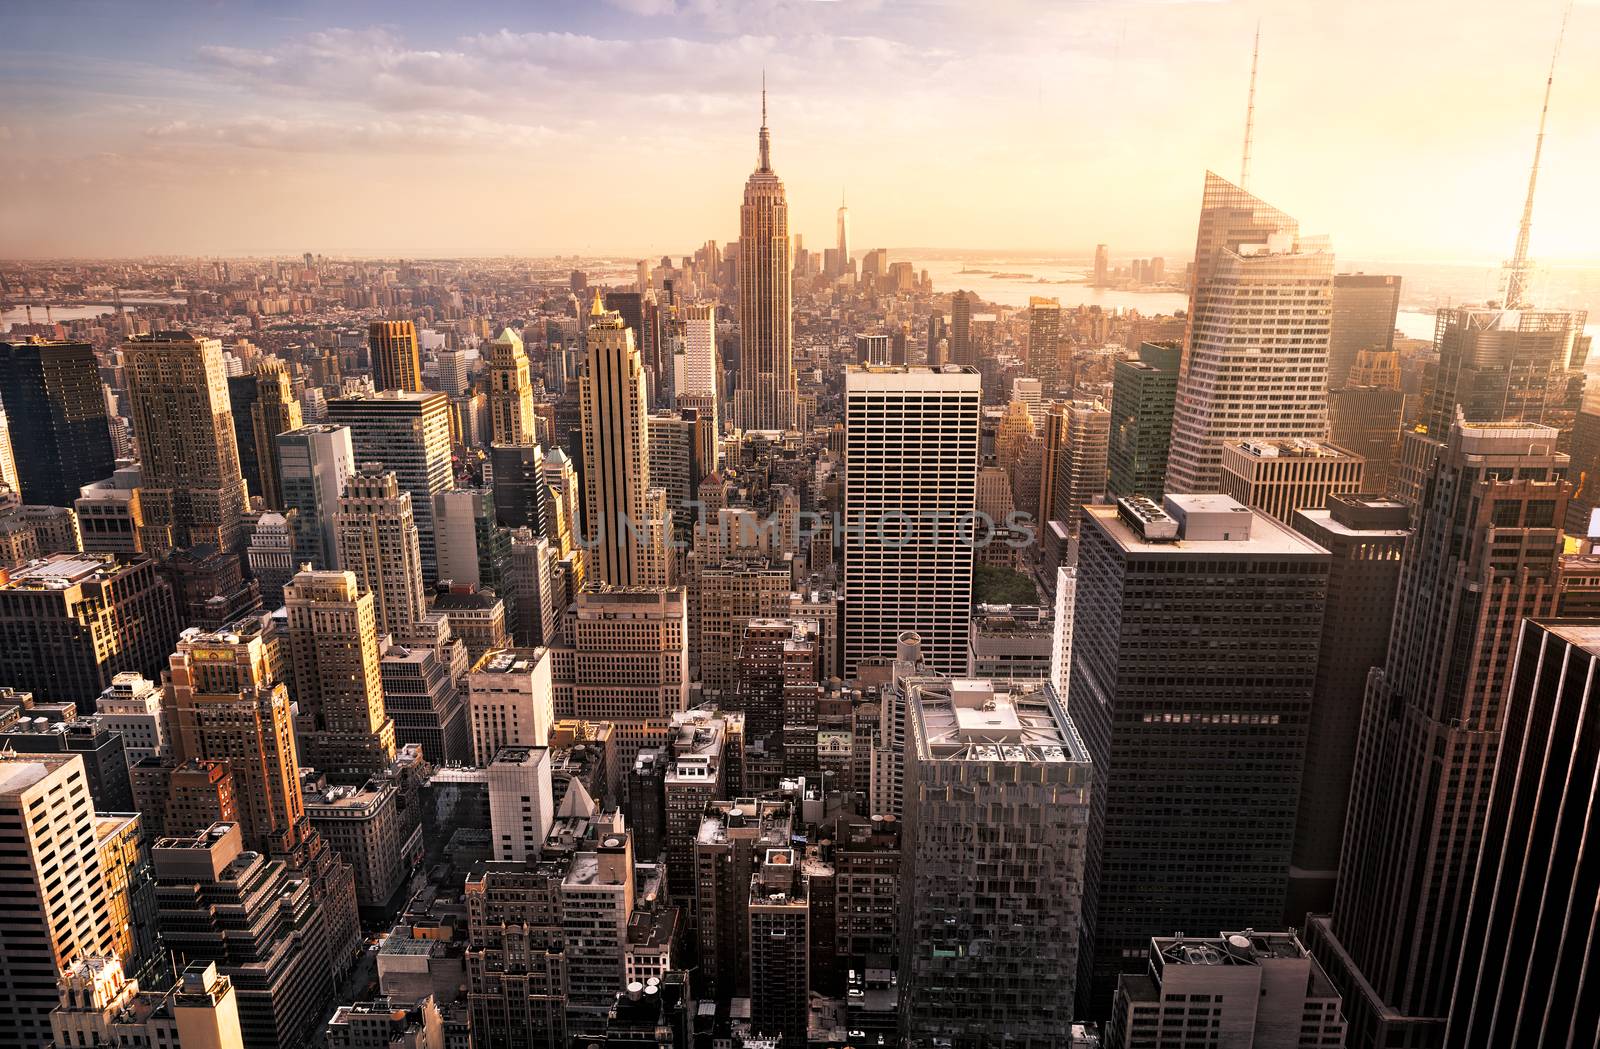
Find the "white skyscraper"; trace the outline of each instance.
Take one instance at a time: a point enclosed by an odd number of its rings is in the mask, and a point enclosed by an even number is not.
[[[845,605],[844,674],[852,677],[861,659],[894,657],[899,634],[911,629],[921,636],[923,655],[932,673],[964,674],[975,542],[985,540],[983,529],[973,521],[979,455],[981,379],[974,367],[946,366],[851,367],[846,376],[846,454],[847,478],[843,535]]]
[[[1173,494],[1218,492],[1223,442],[1228,439],[1291,437],[1322,439],[1328,437],[1327,380],[1334,260],[1325,240],[1300,237],[1297,222],[1211,172],[1207,172],[1193,272],[1188,339],[1179,372],[1166,489]]]

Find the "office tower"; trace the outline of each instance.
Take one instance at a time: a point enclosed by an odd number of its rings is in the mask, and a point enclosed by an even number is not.
[[[438,579],[490,589],[508,597],[504,588],[510,561],[511,532],[497,525],[493,492],[485,487],[440,492],[435,498],[435,521],[438,540]]]
[[[48,722],[42,717],[23,717],[0,732],[0,749],[9,749],[21,754],[80,754],[85,760],[85,777],[97,811],[127,812],[133,808],[128,763],[120,734],[108,729],[94,715],[64,721]]]
[[[1327,437],[1327,364],[1333,259],[1325,240],[1301,237],[1295,220],[1208,171],[1206,178],[1191,288],[1188,339],[1177,388],[1166,491],[1184,493],[1213,493],[1219,482],[1222,441],[1258,437]]]
[[[621,817],[616,815],[597,819],[598,834],[579,844],[561,884],[562,925],[566,936],[568,1006],[568,1023],[576,1030],[603,1030],[604,1018],[624,981],[623,957],[636,897],[635,872],[631,836],[621,825]]]
[[[161,716],[159,686],[135,671],[116,674],[109,685],[97,699],[95,713],[104,729],[121,735],[127,762],[130,766],[147,757],[166,757],[170,752]]]
[[[647,336],[646,314],[644,296],[638,292],[608,291],[602,298],[605,310],[619,315],[625,328],[631,332],[633,343],[648,371],[652,363],[651,349]]]
[[[1333,279],[1328,359],[1328,387],[1330,391],[1345,388],[1360,351],[1391,353],[1401,290],[1401,277],[1393,275],[1336,274]]]
[[[4,489],[9,498],[20,499],[20,483],[11,435],[9,419],[4,409],[3,402],[0,402],[0,489]]]
[[[1211,1044],[1248,1046],[1254,1049],[1303,1049],[1345,1045],[1346,1026],[1340,1012],[1341,999],[1318,963],[1292,933],[1249,930],[1212,937],[1175,935],[1153,937],[1148,948],[1149,965],[1146,973],[1120,977],[1106,1044],[1108,1049],[1175,1049],[1192,1044],[1191,1039],[1221,1039]]]
[[[562,915],[561,887],[568,865],[557,858],[533,863],[491,863],[475,868],[467,878],[463,892],[468,913],[467,1000],[471,1015],[471,1041],[475,1049],[565,1049],[572,1045],[566,1034],[567,963]]]
[[[442,1049],[446,1044],[445,1021],[435,997],[425,997],[412,1004],[381,996],[372,1000],[340,1005],[328,1021],[323,1033],[324,1043],[331,1049],[368,1049],[373,1046],[388,1049]]]
[[[1048,683],[921,678],[908,685],[901,923],[901,1018],[911,1040],[947,1039],[952,1048],[973,1049],[998,1043],[1041,1049],[1058,1045],[1071,1019],[1084,910],[1093,771],[1083,741]],[[1004,884],[1005,907],[992,907],[992,886]]]
[[[949,359],[947,363],[968,366],[976,366],[977,362],[975,349],[971,337],[971,317],[977,298],[976,293],[959,290],[952,294],[949,336]]]
[[[1325,509],[1299,509],[1291,519],[1295,530],[1330,553],[1327,597],[1300,796],[1285,923],[1300,928],[1307,913],[1326,913],[1331,909],[1339,867],[1341,843],[1368,673],[1385,662],[1403,551],[1409,532],[1409,512],[1404,505],[1377,495],[1331,495]]]
[[[979,604],[973,610],[969,633],[966,677],[980,679],[991,678],[1037,680],[1050,680],[1056,638],[1052,619],[1049,610],[1036,606]]]
[[[851,678],[862,660],[892,657],[900,632],[913,629],[921,635],[928,664],[936,672],[955,674],[964,670],[974,545],[982,535],[963,534],[962,518],[974,511],[979,448],[980,377],[975,369],[950,366],[943,368],[850,369],[846,376],[846,464],[844,559],[844,675]]]
[[[270,358],[258,364],[255,375],[257,392],[251,407],[251,424],[255,457],[259,471],[263,503],[271,509],[287,509],[291,504],[285,501],[280,475],[280,462],[275,441],[280,434],[298,429],[302,424],[302,410],[294,393],[288,369],[281,360]]]
[[[442,580],[435,588],[431,607],[433,611],[445,615],[453,633],[461,639],[467,650],[470,665],[474,665],[488,652],[509,646],[510,639],[506,624],[507,619],[505,605],[492,589],[481,589],[474,584],[457,584]]]
[[[1399,352],[1395,351],[1382,352],[1370,350],[1357,351],[1354,364],[1347,377],[1346,387],[1374,386],[1389,390],[1401,390],[1403,378]]]
[[[705,689],[717,694],[730,692],[736,679],[745,626],[753,619],[786,615],[794,583],[792,559],[778,557],[738,556],[697,565],[691,596],[691,665],[697,668],[697,678]]]
[[[374,389],[378,391],[423,391],[421,366],[416,329],[412,321],[373,321],[369,327],[369,348]]]
[[[613,722],[616,726],[617,754],[620,767],[630,767],[639,748],[664,744],[672,715],[687,708],[688,685],[687,636],[687,603],[684,590],[602,587],[578,593],[570,621],[568,644],[551,650],[556,717]]]
[[[439,352],[436,359],[437,371],[437,388],[455,400],[467,394],[470,384],[469,369],[466,351],[459,349],[447,349]]]
[[[713,303],[680,306],[679,312],[684,330],[683,351],[675,363],[682,362],[674,377],[674,387],[679,407],[693,407],[710,412],[715,432],[720,433],[721,405],[721,365],[716,343],[716,308]]]
[[[1427,391],[1423,425],[1434,441],[1443,442],[1460,406],[1468,422],[1507,422],[1550,425],[1570,435],[1575,407],[1569,396],[1569,379],[1583,368],[1591,340],[1583,333],[1587,315],[1584,311],[1540,310],[1527,307],[1510,311],[1496,306],[1468,306],[1440,309],[1436,315],[1434,346],[1439,359]]]
[[[123,965],[111,958],[84,958],[63,972],[58,982],[59,1004],[50,1018],[56,1046],[104,1046],[113,1049],[144,1049],[151,1046],[198,1047],[205,1049],[244,1049],[236,995],[229,979],[218,974],[214,964],[197,962],[185,967],[177,985],[166,991],[142,990],[138,980],[125,977]]]
[[[529,361],[521,339],[508,327],[503,330],[490,346],[489,367],[491,380],[490,401],[493,444],[524,445],[535,443],[536,437]]]
[[[177,760],[227,761],[233,776],[244,843],[252,849],[277,855],[292,854],[301,846],[307,833],[291,702],[285,684],[277,678],[284,658],[281,639],[272,634],[268,619],[237,624],[228,632],[187,631],[171,657],[168,691],[174,733],[171,747]]]
[[[1406,397],[1400,390],[1374,386],[1349,385],[1329,392],[1330,442],[1364,458],[1362,486],[1365,491],[1379,493],[1388,492],[1400,440],[1400,432]]]
[[[648,862],[660,862],[664,857],[669,838],[665,796],[665,779],[670,769],[668,753],[663,749],[646,747],[636,752],[634,764],[628,772],[625,790],[632,819],[637,854]],[[668,873],[686,868],[673,866],[668,860]],[[693,840],[691,836],[685,840],[691,854]]]
[[[1225,496],[1167,495],[1164,509],[1142,498],[1087,509],[1079,546],[1070,689],[1074,719],[1098,769],[1087,915],[1093,954],[1084,958],[1079,1008],[1103,1015],[1119,971],[1138,971],[1152,932],[1197,926],[1273,928],[1282,918],[1314,689],[1330,555],[1300,535]]]
[[[330,421],[349,428],[356,463],[364,469],[366,464],[379,463],[395,475],[402,490],[410,493],[424,580],[431,584],[436,578],[436,543],[433,513],[435,494],[453,487],[448,399],[442,393],[388,392],[375,395],[338,398],[329,402]]]
[[[481,766],[486,765],[505,747],[547,747],[554,716],[554,692],[551,655],[547,649],[504,649],[490,653],[474,665],[467,677],[468,708],[475,762]]]
[[[1323,509],[1331,495],[1363,492],[1363,458],[1325,440],[1295,439],[1226,440],[1222,446],[1220,491],[1242,504],[1261,511],[1283,523],[1290,524],[1297,509]]]
[[[468,667],[465,645],[452,636],[446,615],[430,612],[398,634],[383,653],[380,665],[385,710],[394,723],[396,746],[420,745],[425,759],[436,766],[472,760],[471,734],[466,701],[463,690]]]
[[[295,564],[308,563],[318,568],[333,569],[343,567],[339,561],[337,515],[347,481],[356,469],[350,428],[331,424],[314,424],[282,431],[274,437],[271,457],[277,477],[279,500],[275,505],[295,512],[293,531]]]
[[[147,558],[119,562],[110,554],[56,554],[16,569],[0,571],[0,682],[32,692],[38,701],[73,701],[86,711],[119,672],[132,671],[156,679],[179,632],[172,589]]]
[[[1093,272],[1093,283],[1095,287],[1104,287],[1108,283],[1109,271],[1109,252],[1106,244],[1097,244],[1094,255]]]
[[[674,884],[673,896],[684,899],[689,906],[687,917],[693,922],[695,843],[708,802],[729,796],[727,776],[730,755],[726,753],[734,738],[728,731],[727,720],[700,709],[674,715],[667,735],[666,766],[661,776],[662,848],[648,854],[653,857],[664,850],[668,873]],[[646,752],[641,751],[638,760],[644,760]]]
[[[769,849],[791,848],[796,815],[788,799],[771,798],[719,800],[706,806],[703,820],[694,843],[695,865],[692,883],[695,900],[698,963],[708,982],[707,997],[747,997],[750,990],[750,964],[749,909],[753,877]]]
[[[836,213],[836,248],[838,255],[840,271],[850,270],[851,257],[849,241],[849,214],[847,208],[841,199],[841,204]]]
[[[171,550],[207,546],[229,552],[242,540],[241,518],[248,501],[240,466],[220,341],[179,331],[136,337],[122,346],[130,412],[141,458],[142,478],[140,493],[145,522],[142,539],[144,551],[161,555]]]
[[[81,488],[113,474],[115,456],[108,427],[107,406],[93,348],[86,343],[50,343],[31,341],[0,342],[0,398],[16,445],[20,438],[26,452],[16,465],[20,494],[28,503],[71,507]]]
[[[1333,914],[1308,922],[1308,943],[1343,994],[1358,1045],[1438,1044],[1459,960],[1482,948],[1461,939],[1506,712],[1505,702],[1518,621],[1548,616],[1556,598],[1568,458],[1555,452],[1557,431],[1540,425],[1470,423],[1458,416],[1425,484],[1402,567],[1387,662],[1368,679]]]
[[[1594,888],[1600,859],[1592,846],[1600,762],[1600,733],[1591,691],[1600,650],[1600,629],[1594,622],[1525,621],[1523,625],[1484,825],[1482,856],[1477,865],[1463,942],[1475,948],[1463,952],[1450,1009],[1445,1045],[1473,1049],[1512,1045],[1531,1049],[1592,1043],[1600,1029],[1600,1000],[1591,963],[1598,912]],[[1474,949],[1491,943],[1494,950]]]
[[[560,630],[559,616],[565,610],[566,600],[558,577],[560,561],[550,540],[520,529],[512,538],[506,590],[513,610],[508,616],[508,630],[514,644],[522,647],[556,644]]]
[[[246,482],[247,494],[258,495],[262,488],[262,479],[255,438],[253,406],[259,393],[254,373],[234,372],[235,362],[229,354],[224,358],[229,369],[228,384],[230,410],[233,420],[241,473]],[[117,408],[114,400],[107,399],[108,412],[115,413]]]
[[[277,608],[282,606],[282,592],[301,562],[294,554],[294,530],[298,515],[291,511],[289,517],[272,511],[265,511],[256,519],[245,554],[245,563],[250,577],[258,589],[263,608]]]
[[[1053,487],[1054,505],[1048,519],[1063,522],[1069,535],[1078,535],[1082,504],[1101,502],[1107,485],[1111,414],[1100,402],[1075,400],[1060,407],[1063,440],[1056,452]]]
[[[1029,300],[1028,375],[1039,380],[1043,394],[1055,398],[1063,387],[1061,309],[1058,299],[1034,296]]]
[[[329,848],[352,864],[358,906],[386,911],[409,896],[410,875],[423,855],[422,826],[418,809],[402,800],[397,770],[391,769],[358,785],[327,786],[325,780],[314,778],[304,785],[307,816],[312,827],[322,835]]]
[[[191,759],[166,768],[164,779],[166,789],[150,792],[153,808],[139,803],[140,810],[150,817],[164,815],[158,827],[154,820],[150,820],[152,840],[165,835],[190,836],[217,822],[239,822],[240,804],[230,761]],[[146,769],[135,768],[136,774]]]
[[[244,1049],[262,1049],[307,1044],[334,1003],[335,987],[330,975],[328,931],[310,882],[280,860],[245,849],[239,824],[218,823],[192,836],[170,837],[157,841],[153,849],[157,902],[165,945],[180,958],[210,963],[234,986]]]
[[[380,635],[398,634],[424,615],[426,602],[419,534],[414,518],[412,494],[402,489],[394,472],[369,463],[349,477],[335,517],[337,560],[342,569],[355,573],[360,589],[375,595],[377,629]]]
[[[554,802],[549,751],[545,745],[507,745],[496,750],[487,758],[480,758],[479,763],[487,767],[490,817],[494,860],[521,862],[537,860],[554,819]]]
[[[695,478],[696,462],[695,420],[692,414],[687,417],[680,412],[660,410],[649,417],[648,463],[650,484],[662,490],[668,511],[674,515],[674,523],[679,529],[686,530],[693,525],[683,505],[694,495],[698,485]]]
[[[302,759],[337,783],[360,783],[369,775],[386,769],[395,755],[395,727],[384,708],[374,594],[361,589],[352,571],[302,570],[285,589],[288,643],[299,725],[297,735],[302,748]]]
[[[741,343],[734,406],[734,423],[743,430],[784,430],[797,426],[797,392],[792,350],[792,266],[786,197],[783,184],[771,167],[764,91],[757,168],[747,179],[740,214],[737,312]]]
[[[751,619],[745,626],[736,686],[737,701],[745,716],[745,740],[762,742],[766,752],[782,756],[784,776],[816,776],[817,699],[820,689],[817,683],[817,631],[814,624],[793,619]]]
[[[603,310],[598,296],[590,313],[585,363],[580,378],[583,443],[584,524],[590,548],[586,557],[595,581],[620,586],[665,585],[668,575],[663,496],[650,488],[648,441],[648,405],[642,361],[629,332],[618,313]]]
[[[1593,399],[1586,395],[1584,408],[1576,416],[1570,444],[1571,469],[1569,473],[1574,487],[1567,508],[1565,530],[1569,535],[1585,537],[1600,530],[1595,527],[1595,510],[1600,507],[1600,413],[1589,402]]]
[[[135,811],[101,812],[95,818],[97,852],[107,904],[107,919],[113,955],[127,972],[144,979],[158,978],[169,969],[170,961],[159,945],[152,875],[146,844],[147,838],[141,814]]]
[[[112,948],[108,901],[97,852],[95,814],[86,784],[81,756],[19,755],[0,753],[0,850],[0,862],[8,873],[0,893],[6,914],[5,949],[0,955],[0,1011],[9,1021],[0,1028],[0,1045],[12,1049],[34,1049],[50,1040],[49,1014],[56,1004],[55,979],[81,959],[111,956]]]
[[[1108,458],[1108,494],[1112,499],[1141,495],[1156,501],[1163,495],[1171,436],[1173,411],[1181,357],[1181,343],[1140,343],[1136,359],[1118,360],[1114,366]]]
[[[758,1036],[775,1037],[783,1049],[801,1049],[809,1044],[811,927],[810,871],[803,870],[804,855],[794,847],[766,849],[749,887],[748,921],[751,1015],[751,1028]]]
[[[508,528],[530,528],[537,536],[546,534],[549,503],[544,476],[545,454],[537,443],[518,445],[492,445],[489,450],[489,477],[493,495],[495,522]]]
[[[890,364],[889,335],[877,333],[857,333],[854,337],[854,360],[857,364],[881,366]]]

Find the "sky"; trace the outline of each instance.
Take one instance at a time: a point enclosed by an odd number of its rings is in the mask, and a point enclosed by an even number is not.
[[[291,254],[411,256],[600,254],[677,255],[736,236],[741,187],[754,162],[765,72],[775,168],[787,185],[792,230],[816,248],[832,243],[834,208],[848,201],[855,249],[930,247],[1083,253],[1104,241],[1116,255],[1191,253],[1204,170],[1239,175],[1253,31],[1262,33],[1250,188],[1351,258],[1488,262],[1507,256],[1514,243],[1548,64],[1566,0],[871,0],[382,0],[3,0],[0,4],[0,257]],[[1547,263],[1600,261],[1600,61],[1600,0],[1580,0],[1573,9],[1552,102],[1535,214],[1533,255]]]

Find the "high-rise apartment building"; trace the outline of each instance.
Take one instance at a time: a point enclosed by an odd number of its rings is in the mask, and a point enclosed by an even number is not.
[[[579,592],[570,619],[572,634],[565,645],[551,649],[556,717],[613,722],[616,726],[618,766],[630,769],[639,748],[664,745],[673,715],[687,708],[689,680],[686,642],[688,634],[686,597],[682,589],[600,587]]]
[[[423,391],[421,363],[416,330],[412,320],[399,321],[378,321],[370,323],[368,340],[374,388],[379,391]]]
[[[395,473],[371,464],[349,477],[334,520],[339,566],[355,575],[360,589],[375,595],[377,628],[380,635],[396,635],[420,619],[426,611],[426,591],[421,560],[419,533],[414,519],[412,494],[402,489]]]
[[[1173,414],[1182,351],[1180,343],[1140,343],[1137,359],[1118,360],[1114,366],[1111,405],[1111,428],[1108,453],[1108,493],[1113,499],[1139,495],[1158,501],[1164,493]]]
[[[1401,503],[1377,495],[1331,495],[1325,509],[1300,509],[1291,520],[1296,531],[1330,553],[1328,587],[1297,821],[1285,923],[1299,929],[1308,913],[1326,914],[1332,908],[1351,779],[1368,675],[1385,663],[1403,552],[1409,534],[1409,510]]]
[[[314,424],[281,431],[272,440],[272,461],[279,493],[277,505],[285,511],[294,510],[293,545],[296,566],[306,562],[319,569],[340,569],[336,518],[346,483],[355,470],[353,447],[349,427],[330,424]]]
[[[1326,440],[1282,439],[1226,440],[1222,446],[1220,491],[1242,504],[1262,511],[1284,524],[1292,523],[1295,510],[1324,508],[1332,495],[1363,492],[1363,458]]]
[[[908,683],[901,917],[900,1010],[905,1033],[913,1041],[945,1040],[957,1049],[1003,1044],[1038,1049],[1059,1045],[1073,1015],[1073,994],[1079,963],[1094,770],[1086,746],[1048,683],[917,677]],[[1003,907],[991,906],[997,892],[1007,901]]]
[[[117,673],[131,671],[156,680],[177,637],[179,625],[172,590],[151,561],[140,557],[121,563],[112,554],[56,554],[10,570],[0,569],[0,682],[32,692],[38,701],[75,701],[86,714]]]
[[[0,1011],[9,1021],[0,1028],[0,1045],[10,1049],[34,1049],[50,1041],[50,1013],[57,1003],[56,978],[81,960],[113,955],[109,905],[97,850],[95,813],[80,756],[0,754],[0,865],[8,872],[0,891],[5,911],[4,951],[0,951]]]
[[[1192,281],[1188,337],[1177,389],[1166,491],[1184,493],[1214,493],[1219,482],[1222,441],[1259,437],[1327,437],[1327,373],[1333,258],[1324,240],[1301,237],[1296,221],[1209,171],[1206,177]]]
[[[1147,972],[1120,977],[1106,1043],[1108,1049],[1183,1049],[1197,1041],[1262,1049],[1315,1049],[1345,1045],[1346,1026],[1340,1010],[1341,998],[1318,963],[1292,933],[1248,930],[1211,937],[1177,935],[1152,937]]]
[[[759,859],[748,889],[748,950],[752,1032],[776,1040],[781,1049],[802,1049],[807,1046],[810,1014],[810,971],[812,940],[810,879],[803,851],[793,847],[766,849]]]
[[[142,542],[146,553],[159,554],[175,549],[211,547],[230,552],[242,543],[242,518],[248,496],[241,472],[220,340],[179,332],[169,332],[133,338],[122,346],[130,413],[141,458],[142,478],[140,493],[144,519]]]
[[[493,444],[524,445],[535,443],[536,435],[529,361],[520,337],[509,328],[504,328],[489,348],[491,430]]]
[[[649,421],[644,367],[630,330],[624,326],[620,314],[604,310],[597,295],[589,320],[586,357],[580,380],[580,401],[583,424],[584,522],[591,547],[586,557],[595,581],[618,586],[666,585],[669,575],[664,494],[651,488],[649,469]]]
[[[1400,276],[1357,273],[1334,275],[1332,288],[1328,362],[1328,386],[1331,391],[1345,387],[1360,351],[1392,352],[1402,282]]]
[[[302,426],[302,408],[294,392],[287,366],[279,359],[269,358],[258,365],[255,375],[256,395],[251,406],[251,429],[255,459],[260,474],[261,494],[264,504],[270,509],[287,509],[280,478],[280,462],[276,454],[275,438],[279,435]]]
[[[454,486],[451,455],[449,399],[440,392],[389,392],[374,395],[337,398],[328,403],[330,422],[349,427],[356,464],[364,469],[368,463],[379,463],[395,475],[401,489],[410,493],[424,579],[430,585],[436,578],[436,541],[433,515],[434,495]]]
[[[740,214],[737,308],[741,345],[734,404],[734,423],[744,430],[784,430],[796,426],[798,401],[793,361],[792,262],[785,186],[772,169],[764,93],[757,166],[746,182]]]
[[[138,672],[123,672],[115,675],[110,685],[97,699],[95,711],[103,727],[122,736],[126,761],[130,766],[147,757],[167,758],[170,754],[160,703],[161,692],[158,686]]]
[[[976,366],[978,362],[971,335],[971,323],[973,310],[977,300],[977,294],[958,289],[952,296],[949,338],[949,359],[947,363],[958,365]]]
[[[955,674],[964,671],[974,546],[984,538],[972,524],[979,454],[981,381],[976,369],[951,365],[943,367],[850,368],[845,378],[846,482],[844,545],[844,674],[853,677],[861,660],[892,657],[900,632],[913,629],[921,635],[926,659],[935,672]]]
[[[298,572],[285,589],[287,635],[299,724],[297,733],[304,761],[338,783],[360,784],[370,775],[387,768],[395,753],[395,728],[384,707],[374,593],[361,590],[352,571],[308,570]]]
[[[1483,948],[1463,939],[1473,871],[1479,860],[1497,753],[1505,727],[1516,623],[1551,614],[1557,592],[1568,459],[1555,451],[1558,434],[1552,427],[1512,423],[1470,423],[1458,416],[1424,486],[1401,571],[1387,662],[1368,679],[1333,914],[1308,922],[1308,942],[1344,995],[1355,1046],[1439,1045],[1459,962]]]
[[[0,397],[11,431],[25,441],[25,453],[15,465],[22,498],[30,504],[72,506],[82,487],[112,475],[115,455],[108,427],[108,410],[93,348],[87,343],[27,341],[0,342]]]
[[[1593,848],[1600,764],[1600,716],[1591,699],[1600,661],[1600,626],[1592,622],[1549,620],[1522,623],[1501,745],[1485,817],[1482,854],[1476,869],[1463,944],[1495,944],[1495,950],[1464,950],[1452,997],[1445,1045],[1462,1049],[1485,1049],[1513,1045],[1530,1049],[1589,1044],[1600,1030],[1600,980],[1590,964],[1598,918],[1594,886],[1600,876],[1600,854]]]
[[[1063,385],[1061,311],[1060,300],[1035,296],[1030,298],[1029,309],[1028,356],[1027,363],[1028,375],[1039,380],[1044,395],[1054,397],[1059,395]]]
[[[1289,529],[1225,496],[1167,495],[1164,508],[1141,498],[1087,509],[1080,541],[1070,687],[1073,720],[1083,734],[1097,770],[1089,911],[1094,981],[1080,981],[1079,1006],[1100,1015],[1111,1001],[1117,973],[1140,971],[1152,933],[1195,927],[1276,927],[1283,912],[1314,688],[1330,554]]]

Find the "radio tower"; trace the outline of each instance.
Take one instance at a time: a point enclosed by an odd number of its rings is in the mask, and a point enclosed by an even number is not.
[[[1258,20],[1255,32],[1252,57],[1252,63],[1247,104],[1247,115],[1244,138],[1239,189],[1247,189],[1251,157],[1253,129],[1254,105],[1259,48],[1260,24]]]
[[[1506,309],[1523,309],[1530,305],[1527,301],[1527,288],[1532,267],[1527,257],[1535,192],[1554,73],[1572,8],[1572,0],[1568,0],[1548,73],[1525,202],[1513,257],[1505,265],[1507,276],[1505,303]]]

